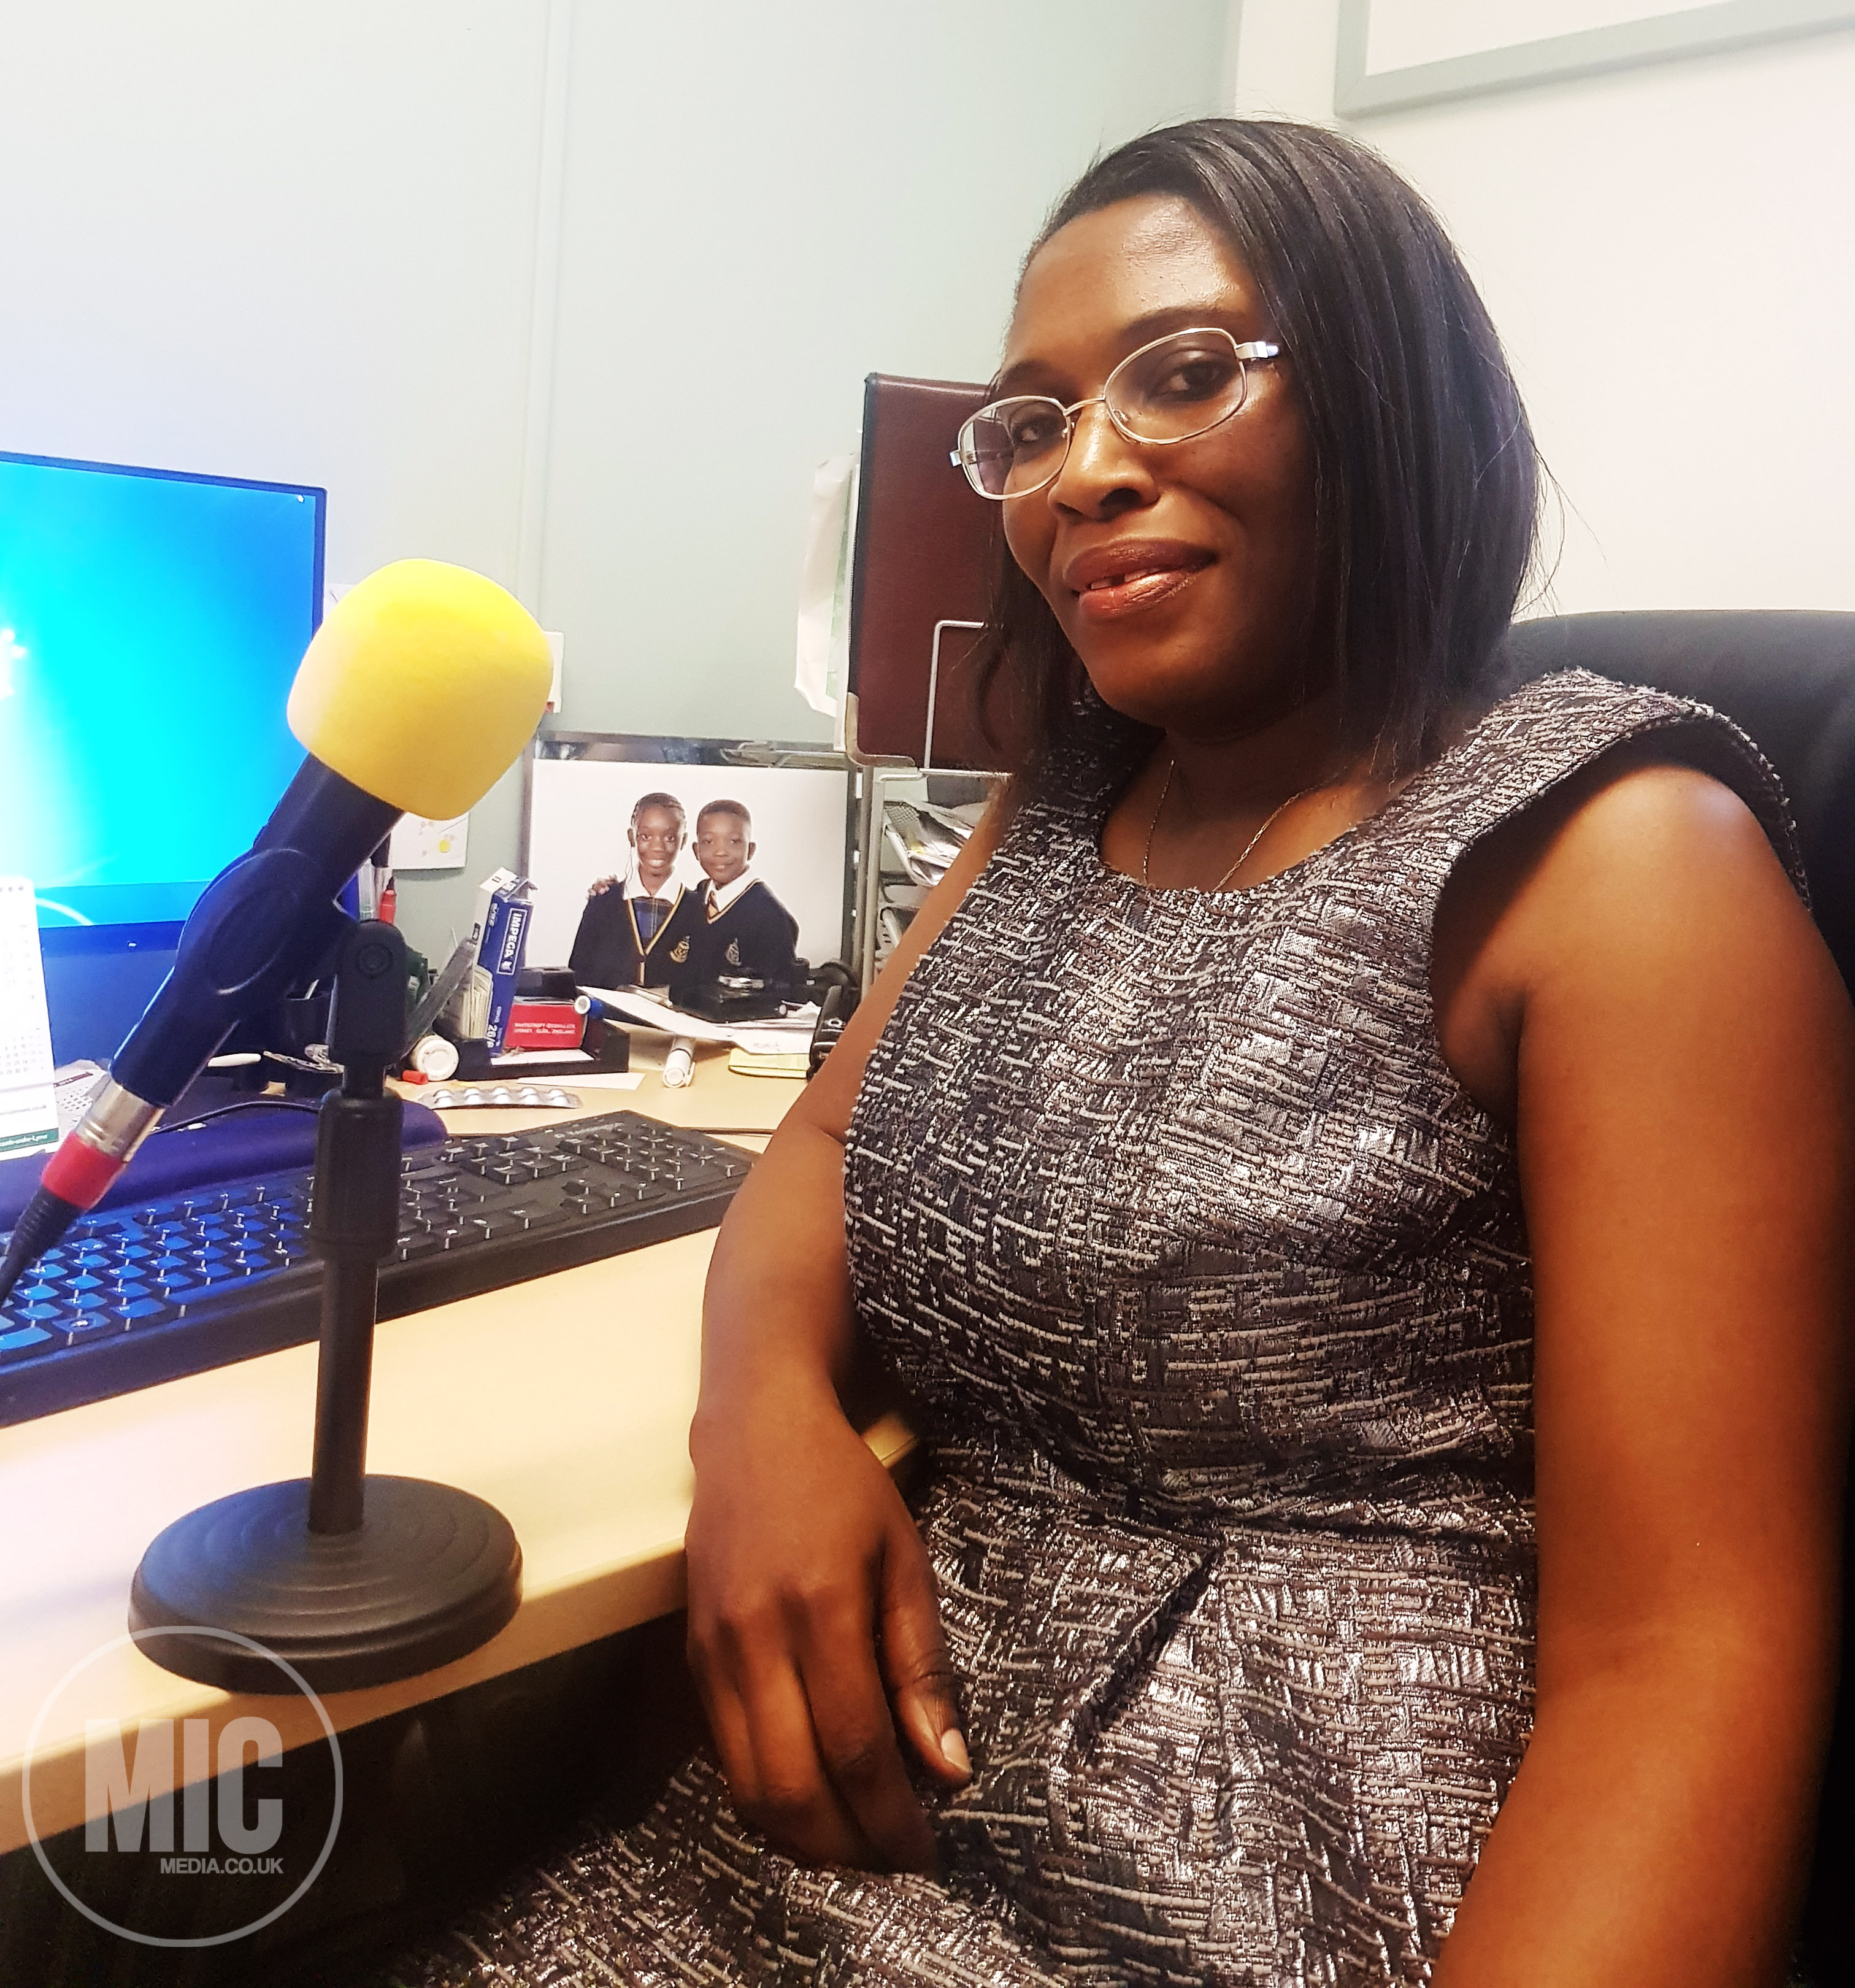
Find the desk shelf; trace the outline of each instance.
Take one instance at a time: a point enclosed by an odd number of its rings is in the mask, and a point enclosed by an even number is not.
[[[934,808],[975,825],[1004,776],[979,773],[924,771],[911,766],[860,766],[856,869],[857,894],[855,938],[857,965],[863,992],[885,964],[940,873],[938,867],[910,864],[908,845],[917,839],[917,824],[923,823],[931,833],[954,840],[945,823],[921,811]]]

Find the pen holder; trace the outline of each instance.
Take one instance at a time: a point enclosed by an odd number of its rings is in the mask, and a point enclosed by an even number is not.
[[[392,926],[367,921],[347,936],[338,966],[329,1046],[344,1070],[341,1090],[324,1097],[319,1124],[310,1235],[325,1263],[312,1475],[252,1488],[205,1505],[168,1526],[147,1548],[131,1586],[128,1626],[151,1659],[181,1675],[229,1690],[274,1691],[281,1657],[316,1690],[353,1689],[417,1674],[465,1655],[493,1636],[513,1615],[520,1598],[521,1552],[509,1522],[492,1506],[461,1489],[423,1480],[364,1472],[379,1263],[394,1245],[398,1228],[401,1102],[384,1090],[384,1073],[403,1049],[406,982],[404,941]],[[262,1648],[261,1655],[227,1640],[228,1630]]]

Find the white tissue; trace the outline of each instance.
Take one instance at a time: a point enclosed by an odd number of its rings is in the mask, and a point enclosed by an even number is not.
[[[857,464],[855,457],[836,457],[819,465],[814,475],[801,573],[797,625],[796,687],[813,708],[837,720],[835,745],[841,751],[843,742],[843,699],[847,674],[850,597]]]

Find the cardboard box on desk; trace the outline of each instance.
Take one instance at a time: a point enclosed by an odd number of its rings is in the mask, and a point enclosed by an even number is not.
[[[506,1050],[579,1050],[583,1045],[591,1006],[589,998],[579,995],[570,999],[529,997],[518,995],[512,1004],[504,1036]]]
[[[525,880],[494,894],[479,955],[478,970],[488,973],[490,981],[489,1004],[485,1037],[492,1056],[502,1053],[505,1046],[509,1019],[514,1002],[532,907],[525,894],[529,888]]]
[[[477,943],[477,958],[458,995],[442,1018],[446,1032],[461,1044],[481,1041],[492,1057],[504,1051],[509,1013],[514,1002],[532,907],[528,899],[529,882],[505,869],[498,869],[481,885],[473,935]]]
[[[576,1074],[623,1073],[629,1068],[629,1037],[626,1029],[596,1014],[589,1014],[579,1047],[516,1048],[493,1057],[482,1040],[458,1040],[459,1063],[456,1075],[460,1081],[477,1081],[490,1076],[509,1080],[544,1077],[568,1079]]]

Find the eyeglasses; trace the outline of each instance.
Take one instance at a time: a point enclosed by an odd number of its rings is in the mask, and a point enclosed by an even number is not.
[[[1198,327],[1167,335],[1128,354],[1108,375],[1102,392],[1066,407],[1053,397],[1018,395],[990,403],[964,422],[949,461],[963,470],[975,491],[998,502],[1041,491],[1057,478],[1066,461],[1078,412],[1088,406],[1101,404],[1117,432],[1133,443],[1164,446],[1194,439],[1236,414],[1248,399],[1249,364],[1278,358],[1280,346],[1265,341],[1240,342],[1221,327]]]

